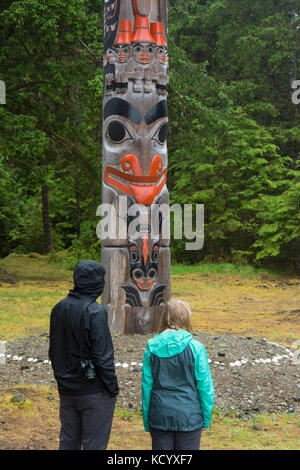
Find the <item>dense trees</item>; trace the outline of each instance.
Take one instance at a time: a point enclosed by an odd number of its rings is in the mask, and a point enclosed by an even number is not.
[[[299,145],[300,141],[299,108],[291,101],[291,80],[300,79],[298,54],[300,43],[299,1],[295,0],[216,0],[169,0],[170,85],[169,96],[170,130],[168,139],[169,155],[169,186],[172,202],[205,203],[205,247],[199,253],[185,252],[180,243],[172,243],[174,260],[192,262],[206,259],[271,264],[277,262],[300,267],[300,184]],[[13,250],[45,252],[67,248],[80,256],[100,256],[100,247],[95,232],[97,207],[101,201],[101,149],[102,43],[103,0],[5,0],[0,7],[0,79],[5,80],[7,89],[7,104],[0,107],[0,257]]]

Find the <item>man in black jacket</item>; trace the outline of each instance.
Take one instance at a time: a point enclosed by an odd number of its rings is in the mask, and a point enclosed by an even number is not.
[[[114,352],[112,340],[108,324],[107,311],[95,301],[103,293],[105,268],[95,261],[83,261],[77,265],[74,271],[74,289],[52,309],[50,323],[50,340],[49,355],[57,384],[60,397],[60,418],[61,422],[60,443],[60,450],[78,450],[82,448],[86,450],[106,450],[110,434],[117,395],[119,390],[114,364]],[[92,366],[85,369],[80,366],[82,362]],[[93,376],[88,381],[86,370]]]

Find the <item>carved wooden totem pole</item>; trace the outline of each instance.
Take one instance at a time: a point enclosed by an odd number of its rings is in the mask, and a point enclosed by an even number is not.
[[[167,222],[163,215],[159,217],[158,230],[151,231],[153,205],[170,204],[166,183],[167,173],[167,131],[168,127],[167,104],[168,64],[167,41],[167,0],[105,0],[104,49],[103,149],[103,182],[102,203],[111,204],[116,212],[117,226],[125,223],[127,228],[127,237],[112,236],[102,240],[102,262],[107,271],[105,289],[101,300],[108,312],[111,329],[125,334],[136,333],[146,333],[156,331],[161,317],[163,305],[170,298],[170,257],[169,240],[162,237],[162,225]],[[136,229],[140,237],[132,235],[131,226],[134,219],[129,209],[138,204],[143,206],[146,212]],[[120,200],[121,196],[128,210],[125,215],[120,209]]]

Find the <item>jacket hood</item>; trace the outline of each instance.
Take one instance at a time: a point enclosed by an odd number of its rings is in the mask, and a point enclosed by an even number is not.
[[[106,272],[103,266],[97,262],[89,260],[85,260],[87,261],[80,262],[75,268],[73,277],[74,281],[74,289],[70,291],[70,295],[75,295],[80,296],[82,295],[89,296],[95,299],[99,297],[102,293],[104,288],[105,283],[104,278]]]
[[[148,341],[148,347],[151,353],[159,357],[172,357],[181,353],[193,339],[192,334],[185,330],[166,330],[159,334],[152,339]]]

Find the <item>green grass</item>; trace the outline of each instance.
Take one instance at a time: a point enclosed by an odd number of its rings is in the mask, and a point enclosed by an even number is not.
[[[242,276],[246,278],[257,278],[264,274],[271,278],[274,276],[283,275],[285,271],[272,269],[258,268],[248,265],[237,265],[229,263],[222,263],[218,264],[210,263],[202,263],[204,264],[192,265],[176,264],[171,267],[171,274],[176,275],[191,274],[195,273],[200,274],[226,274],[233,275]]]
[[[265,336],[277,342],[283,341],[288,345],[298,338],[299,326],[295,323],[291,324],[289,317],[280,318],[280,326],[277,320],[276,313],[284,303],[288,304],[290,310],[296,309],[298,304],[299,290],[296,283],[283,290],[273,285],[273,281],[281,278],[263,270],[252,267],[229,264],[215,264],[208,263],[195,266],[178,265],[172,266],[172,295],[188,301],[192,307],[194,327],[200,330],[220,332],[228,330],[237,334],[254,333],[253,325],[255,324],[255,334]],[[60,256],[65,259],[66,253],[55,253],[48,256],[34,254],[24,255],[12,254],[0,261],[0,265],[7,271],[9,276],[19,281],[15,284],[0,283],[0,339],[8,340],[43,333],[49,329],[49,317],[51,310],[56,303],[67,295],[69,290],[73,287],[72,270],[63,269],[60,264]],[[256,285],[258,278],[261,283],[268,284],[268,290],[258,289]],[[256,309],[252,308],[251,297],[256,298]],[[246,316],[241,309],[241,301],[247,310]]]
[[[63,281],[48,282],[39,280],[35,282],[21,281],[14,285],[3,284],[0,290],[0,340],[8,340],[32,335],[47,332],[49,328],[49,321],[50,313],[54,305],[61,299],[66,296],[71,285],[69,282]]]
[[[0,264],[11,276],[15,276],[19,279],[29,280],[50,279],[63,280],[72,279],[72,274],[73,270],[69,269],[68,256],[67,250],[61,252],[53,253],[49,255],[41,255],[34,253],[25,255],[12,253],[4,259],[0,260]],[[197,265],[176,264],[171,266],[171,275],[198,274],[224,274],[240,276],[247,278],[258,278],[264,274],[271,278],[288,274],[288,272],[281,269],[274,269],[258,268],[248,265],[239,265],[228,263],[201,263]]]
[[[52,261],[51,255],[43,256],[35,254],[22,255],[13,253],[0,261],[0,266],[6,270],[8,274],[21,280],[40,280],[44,279],[63,280],[72,279],[72,271],[62,268],[60,264]]]
[[[0,415],[5,424],[0,430],[0,446],[6,443],[12,448],[18,449],[27,448],[32,445],[34,449],[58,449],[60,423],[59,418],[59,400],[57,389],[53,387],[38,385],[22,385],[0,390]],[[299,417],[286,413],[274,415],[264,414],[248,417],[240,417],[234,412],[225,413],[216,408],[213,412],[211,426],[202,433],[201,444],[201,450],[300,450],[300,426]],[[108,450],[151,450],[151,439],[149,434],[144,431],[141,413],[124,409],[117,406],[115,412]],[[16,389],[26,396],[26,401],[22,405],[11,401]],[[53,401],[48,400],[49,395],[54,397]]]

